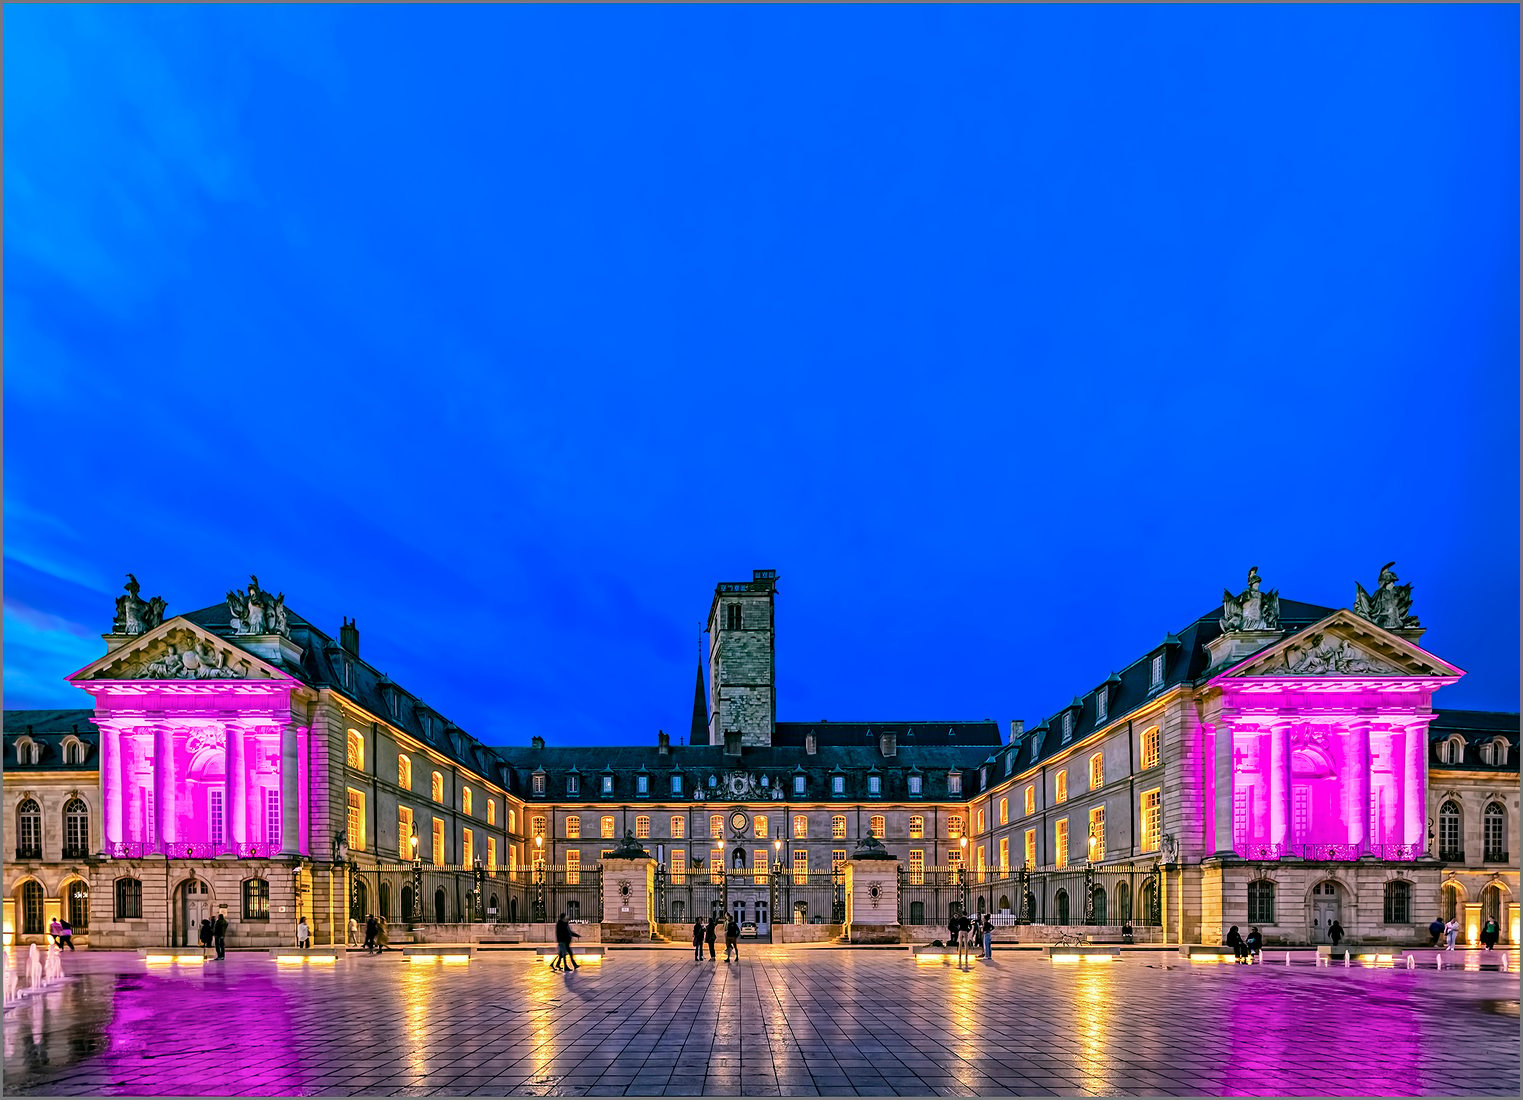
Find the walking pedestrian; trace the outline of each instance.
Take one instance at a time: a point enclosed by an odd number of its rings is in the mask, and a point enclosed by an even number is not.
[[[1444,929],[1445,941],[1446,944],[1445,951],[1454,951],[1460,927],[1457,918],[1451,918],[1445,925]]]
[[[739,925],[734,915],[730,915],[725,928],[726,962],[730,961],[733,950],[735,962],[739,962],[738,942],[740,931]]]
[[[569,964],[570,969],[574,970],[579,968],[572,954],[571,943],[572,938],[580,938],[571,929],[565,913],[561,912],[555,924],[555,932],[557,944],[557,954],[551,965],[551,969],[558,970],[566,970]]]
[[[198,940],[199,944],[205,949],[210,949],[213,945],[213,923],[211,919],[205,918],[201,923]]]
[[[1225,945],[1233,950],[1234,962],[1243,963],[1248,955],[1248,951],[1238,926],[1232,925],[1225,938]]]
[[[954,911],[949,918],[948,925],[948,935],[947,946],[957,952],[959,968],[963,963],[960,930],[961,913]]]
[[[1329,935],[1333,946],[1337,946],[1344,937],[1345,933],[1340,921],[1336,919],[1332,921],[1329,930]]]
[[[71,951],[75,950],[72,935],[72,925],[66,920],[61,920],[60,923],[62,939],[62,943]]]
[[[700,961],[702,957],[705,933],[703,918],[697,917],[694,923],[692,933],[692,941],[694,949],[694,961]]]
[[[1499,936],[1499,927],[1495,919],[1488,917],[1480,933],[1480,942],[1485,950],[1494,950]]]
[[[355,918],[351,917],[348,922],[347,937],[347,946],[354,946],[358,944],[359,940],[358,925]]]
[[[212,927],[213,939],[216,951],[216,960],[225,960],[225,939],[228,927],[228,922],[224,914],[220,913]]]
[[[373,914],[366,914],[363,946],[367,954],[373,954],[376,950],[376,940],[378,929],[377,921]]]
[[[1440,917],[1436,917],[1427,927],[1430,934],[1430,947],[1437,947],[1443,935],[1445,926],[1444,922]]]
[[[983,957],[985,961],[992,961],[992,937],[994,928],[991,914],[986,914],[983,919],[982,937],[983,947]]]
[[[967,970],[971,963],[972,937],[972,923],[968,915],[964,914],[958,917],[958,932],[959,966]]]
[[[304,951],[309,950],[311,934],[305,915],[304,915],[299,918],[296,930],[296,943],[299,948]]]
[[[377,954],[381,953],[388,949],[389,943],[389,929],[387,920],[384,916],[378,917],[377,938]]]
[[[50,923],[49,928],[49,934],[53,941],[55,947],[62,947],[62,928],[58,918],[53,918]]]
[[[718,932],[718,923],[717,916],[712,915],[705,930],[705,942],[708,948],[710,961],[716,961],[716,943]]]

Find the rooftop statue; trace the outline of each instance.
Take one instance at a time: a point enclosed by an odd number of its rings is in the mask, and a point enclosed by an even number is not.
[[[161,625],[166,604],[161,596],[145,601],[139,597],[140,586],[134,575],[128,573],[125,588],[127,594],[117,597],[113,634],[142,634]]]
[[[277,634],[289,638],[289,627],[283,592],[273,597],[258,586],[257,575],[251,575],[246,594],[231,590],[227,596],[232,632],[236,635],[258,635]]]
[[[1256,565],[1249,569],[1246,590],[1235,598],[1228,590],[1224,590],[1223,603],[1223,616],[1220,623],[1223,632],[1279,629],[1280,610],[1277,590],[1260,593],[1261,580]]]
[[[1394,560],[1381,568],[1375,593],[1370,594],[1356,581],[1356,596],[1353,610],[1355,614],[1387,630],[1395,630],[1420,627],[1418,618],[1410,614],[1412,584],[1397,585],[1398,579],[1392,568]]]

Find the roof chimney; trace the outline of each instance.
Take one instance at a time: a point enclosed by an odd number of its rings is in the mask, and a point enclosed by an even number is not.
[[[893,732],[886,732],[881,734],[879,740],[881,755],[886,758],[891,758],[896,756],[896,734]]]
[[[741,731],[726,731],[724,735],[724,755],[737,757],[741,756]]]
[[[359,633],[354,622],[345,617],[340,632],[340,647],[355,657],[359,657]]]
[[[663,756],[670,755],[670,736],[663,731],[658,730],[658,754]]]
[[[537,735],[532,738],[531,743],[534,750],[543,750],[545,747],[545,738]]]
[[[1012,719],[1010,723],[1010,744],[1016,744],[1021,740],[1024,734],[1024,721],[1020,719]]]

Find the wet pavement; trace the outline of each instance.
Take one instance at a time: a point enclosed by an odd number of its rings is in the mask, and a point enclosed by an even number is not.
[[[572,975],[556,974],[525,951],[481,955],[464,966],[359,956],[334,964],[281,965],[253,953],[192,968],[150,966],[131,953],[83,953],[65,958],[67,982],[4,1012],[4,1090],[10,1095],[1217,1095],[1519,1095],[1518,973],[1192,964],[1172,954],[1131,955],[1109,963],[1055,963],[1034,954],[1010,954],[966,972],[900,951],[757,948],[740,964],[693,962],[685,952],[620,950]]]

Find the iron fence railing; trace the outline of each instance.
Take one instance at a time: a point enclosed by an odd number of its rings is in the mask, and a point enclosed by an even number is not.
[[[1234,845],[1236,853],[1243,858],[1259,861],[1294,859],[1322,862],[1355,861],[1366,856],[1393,861],[1411,861],[1420,858],[1423,852],[1423,844],[1374,844],[1289,842],[1281,844],[1259,843]]]
[[[1063,868],[969,871],[954,867],[913,872],[901,869],[899,879],[900,921],[909,925],[944,926],[957,913],[990,914],[996,924],[1111,925],[1158,925],[1161,921],[1161,870],[1158,864],[1093,865],[1082,863]]]
[[[572,921],[602,921],[602,864],[569,868],[561,866],[511,869],[423,864],[419,863],[350,867],[350,907],[357,920],[374,911],[392,921],[431,924],[474,923],[514,924],[555,921],[563,912]]]
[[[280,852],[280,843],[248,842],[201,842],[119,841],[106,844],[102,851],[106,857],[116,859],[139,859],[161,856],[171,859],[207,859],[229,856],[240,858],[275,858]]]

